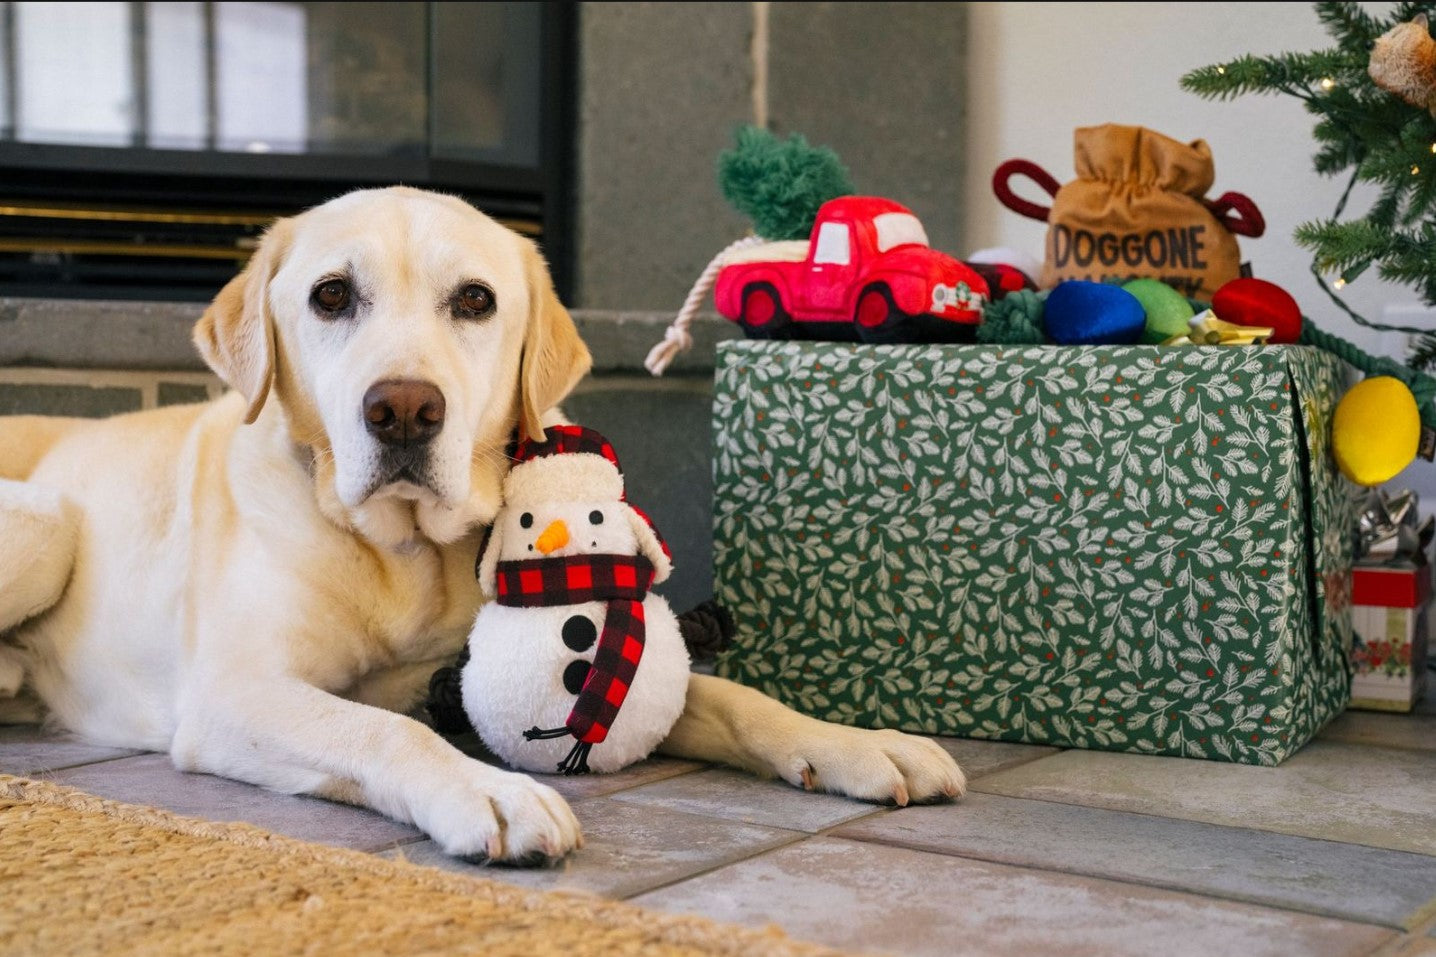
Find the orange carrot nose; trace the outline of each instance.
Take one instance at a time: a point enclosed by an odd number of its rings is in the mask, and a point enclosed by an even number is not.
[[[543,531],[535,541],[535,546],[543,555],[548,555],[554,551],[565,546],[569,542],[570,538],[566,524],[561,520],[554,520]]]

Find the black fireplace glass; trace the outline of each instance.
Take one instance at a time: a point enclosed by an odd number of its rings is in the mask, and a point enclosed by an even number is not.
[[[517,229],[542,240],[559,271],[566,261],[556,229],[565,219],[572,6],[537,3],[274,2],[10,2],[0,4],[0,294],[67,294],[203,298],[240,266],[266,222],[351,188],[397,182],[458,192]]]

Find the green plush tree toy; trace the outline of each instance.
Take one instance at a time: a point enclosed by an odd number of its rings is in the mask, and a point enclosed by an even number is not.
[[[1327,285],[1339,289],[1373,266],[1381,277],[1414,288],[1426,304],[1436,306],[1436,116],[1436,44],[1427,24],[1436,3],[1399,3],[1388,17],[1376,17],[1354,2],[1315,3],[1316,12],[1337,45],[1332,49],[1268,56],[1243,56],[1227,63],[1200,68],[1182,77],[1182,87],[1206,98],[1227,99],[1247,93],[1274,93],[1298,98],[1317,119],[1313,134],[1320,146],[1313,160],[1315,171],[1328,176],[1351,171],[1346,189],[1331,217],[1306,223],[1296,229],[1296,242],[1314,252],[1312,270],[1322,288],[1342,310],[1363,326],[1420,336],[1407,362],[1415,370],[1436,366],[1436,331],[1373,323],[1358,315]],[[1342,219],[1353,186],[1360,181],[1378,186],[1379,196],[1365,215]]]
[[[808,239],[819,208],[828,200],[856,192],[844,168],[831,148],[809,146],[801,135],[794,134],[784,142],[765,130],[750,125],[738,129],[736,147],[719,155],[718,178],[722,194],[736,209],[751,219],[758,237],[771,241]]]

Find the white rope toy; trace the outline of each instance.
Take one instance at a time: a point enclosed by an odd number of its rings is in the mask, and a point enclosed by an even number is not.
[[[645,368],[655,377],[661,376],[668,366],[677,355],[691,348],[692,340],[689,328],[695,315],[715,282],[718,274],[730,254],[739,249],[768,242],[760,236],[748,236],[734,242],[715,255],[697,279],[674,320],[665,330],[664,338],[651,349],[645,360]]]

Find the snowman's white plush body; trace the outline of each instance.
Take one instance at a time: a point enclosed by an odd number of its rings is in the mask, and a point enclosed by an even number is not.
[[[524,731],[562,729],[572,709],[603,632],[607,603],[599,600],[525,608],[503,603],[497,587],[498,569],[505,563],[596,556],[644,557],[652,565],[655,584],[669,577],[671,562],[649,523],[623,499],[622,478],[615,465],[595,454],[565,453],[515,464],[505,483],[505,507],[496,518],[477,570],[481,589],[494,600],[482,606],[469,636],[470,658],[460,677],[463,709],[487,746],[510,765],[527,770],[553,773],[577,742],[572,735],[526,741]],[[665,599],[650,592],[643,599],[646,639],[632,681],[604,740],[593,744],[586,758],[589,771],[612,772],[647,756],[663,740],[681,715],[686,699],[690,662],[677,621]]]
[[[573,737],[527,741],[522,732],[534,728],[562,728],[577,697],[565,683],[565,672],[577,661],[592,662],[597,643],[578,652],[564,642],[565,625],[577,615],[588,619],[595,635],[602,633],[605,602],[590,602],[571,606],[520,608],[491,603],[481,608],[470,636],[470,659],[462,674],[462,698],[466,712],[488,748],[510,765],[532,771],[552,773],[576,743]],[[683,712],[690,662],[676,618],[664,598],[649,593],[644,602],[646,641],[634,681],[604,741],[594,745],[587,759],[591,770],[601,773],[614,772],[651,754]]]

